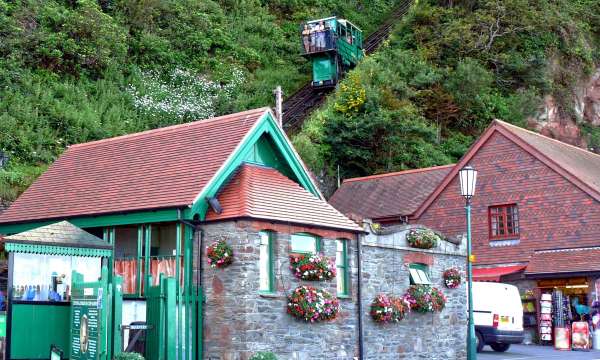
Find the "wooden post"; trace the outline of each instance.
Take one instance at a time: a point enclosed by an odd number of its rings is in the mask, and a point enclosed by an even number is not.
[[[275,98],[275,113],[279,126],[282,127],[282,118],[283,114],[282,103],[283,92],[282,91],[281,86],[277,86],[274,92]]]

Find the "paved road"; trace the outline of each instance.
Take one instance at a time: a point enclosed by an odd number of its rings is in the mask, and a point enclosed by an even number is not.
[[[577,351],[558,351],[549,346],[521,345],[512,345],[508,351],[504,353],[499,353],[495,352],[488,346],[484,347],[483,352],[478,354],[477,359],[480,360],[515,360],[538,359],[563,359],[600,360],[600,351],[591,351],[587,352]]]

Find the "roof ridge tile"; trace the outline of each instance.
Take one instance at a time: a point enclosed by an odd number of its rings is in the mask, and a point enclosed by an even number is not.
[[[394,172],[359,177],[344,179],[343,182],[367,181],[369,180],[382,178],[387,177],[395,176],[399,176],[407,174],[411,174],[432,171],[439,170],[455,166],[457,164],[448,164],[446,165],[442,165],[423,168],[411,169]]]

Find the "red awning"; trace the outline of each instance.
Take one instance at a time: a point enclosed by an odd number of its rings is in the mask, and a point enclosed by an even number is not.
[[[525,269],[526,265],[519,265],[515,266],[505,266],[490,268],[481,268],[473,269],[473,281],[480,281],[499,282],[501,276],[510,274],[518,272]]]

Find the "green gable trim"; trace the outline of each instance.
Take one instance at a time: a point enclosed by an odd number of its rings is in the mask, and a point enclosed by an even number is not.
[[[108,249],[81,248],[44,245],[37,244],[17,243],[5,243],[5,249],[7,252],[36,254],[53,255],[75,256],[90,257],[112,257],[112,250]]]
[[[69,222],[81,228],[98,227],[139,224],[174,221],[178,220],[177,213],[177,209],[165,209],[167,210],[146,211],[142,211],[120,214],[103,215],[87,217],[66,218]],[[0,234],[13,234],[22,232],[60,221],[54,220],[52,221],[42,221],[14,224],[8,224],[4,225],[0,224]]]
[[[198,214],[201,220],[204,220],[208,206],[205,200],[208,197],[214,196],[242,162],[248,160],[261,162],[266,160],[264,152],[265,144],[261,144],[263,135],[269,136],[278,154],[281,155],[282,164],[273,164],[282,168],[289,167],[294,178],[299,184],[318,198],[322,198],[322,196],[305,169],[300,159],[292,147],[282,130],[277,124],[270,111],[266,111],[253,128],[246,136],[235,152],[230,156],[226,162],[216,174],[212,180],[202,191],[198,196],[191,208],[185,212],[185,218],[189,219]],[[278,158],[276,154],[272,154],[276,158]],[[260,150],[264,154],[259,154]]]

